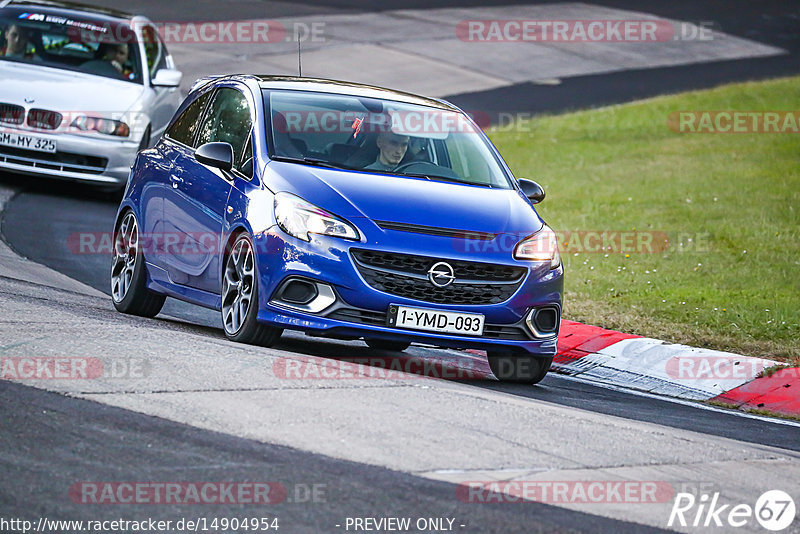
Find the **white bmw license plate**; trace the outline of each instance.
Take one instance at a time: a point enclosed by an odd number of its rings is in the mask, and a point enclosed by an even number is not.
[[[36,136],[9,132],[4,132],[0,131],[0,145],[29,150],[51,153],[55,153],[57,150],[56,142],[53,140]]]
[[[435,332],[479,336],[483,334],[484,324],[484,315],[478,314],[443,311],[423,308],[390,305],[387,320],[388,325],[394,327]]]

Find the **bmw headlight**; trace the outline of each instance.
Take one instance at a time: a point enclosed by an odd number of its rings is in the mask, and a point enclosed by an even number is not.
[[[347,222],[306,201],[301,198],[289,193],[279,193],[275,196],[274,209],[277,224],[282,230],[290,235],[306,241],[310,241],[310,234],[316,234],[332,236],[353,240],[360,240],[360,235],[356,228]]]
[[[128,137],[130,134],[130,127],[124,122],[111,119],[87,116],[79,116],[74,119],[71,126],[82,131],[96,131],[107,135],[111,135],[123,137]]]
[[[557,268],[561,262],[556,235],[549,227],[545,224],[538,232],[524,239],[517,244],[514,251],[514,258],[520,260],[524,260],[544,262],[549,262],[551,270]]]

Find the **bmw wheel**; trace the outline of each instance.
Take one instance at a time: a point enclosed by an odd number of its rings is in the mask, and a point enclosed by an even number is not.
[[[531,356],[527,355],[520,355],[502,352],[488,351],[487,356],[489,365],[494,375],[500,380],[506,382],[533,384],[540,382],[546,375],[550,368],[553,358]]]
[[[257,322],[258,304],[258,278],[255,265],[255,256],[252,242],[247,234],[241,234],[236,239],[227,256],[222,284],[222,320],[226,336],[232,341],[269,347],[281,337],[282,329],[261,324]]]
[[[163,306],[166,297],[148,290],[146,286],[147,278],[144,258],[140,245],[137,219],[132,211],[127,211],[121,219],[114,232],[114,247],[111,274],[111,292],[114,305],[117,310],[123,313],[147,317],[153,317],[158,314]]]

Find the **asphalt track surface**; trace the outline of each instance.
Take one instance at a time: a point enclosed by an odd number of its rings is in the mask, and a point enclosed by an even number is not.
[[[43,264],[110,295],[108,275],[111,260],[107,254],[74,254],[66,244],[78,233],[112,232],[117,208],[116,199],[86,187],[57,183],[47,185],[31,184],[26,191],[11,199],[2,215],[2,237],[19,254]],[[633,419],[745,441],[800,451],[800,431],[787,432],[781,424],[766,424],[762,420],[746,419],[720,411],[707,411],[688,405],[603,388],[551,374],[536,388],[498,383],[494,381],[475,381],[474,386],[500,390],[511,394]],[[223,337],[219,313],[168,298],[162,313],[194,325],[206,327],[207,335]],[[315,341],[297,333],[285,332],[281,342],[275,347],[317,356],[326,356],[326,351],[331,351],[331,343],[341,348],[365,346],[361,341]],[[414,347],[410,352],[423,357],[440,357],[441,350]],[[3,181],[10,185],[22,185],[23,178]]]
[[[206,431],[87,401],[72,398],[0,381],[0,467],[5,481],[14,480],[14,485],[0,483],[0,512],[5,516],[30,514],[80,518],[86,515],[86,507],[65,499],[66,488],[77,480],[172,479],[189,480],[279,480],[287,486],[312,482],[327,485],[326,502],[281,504],[274,513],[294,531],[333,531],[348,516],[455,516],[473,532],[648,532],[650,528],[541,504],[495,507],[462,504],[453,499],[454,486],[378,467],[364,465]],[[523,84],[485,92],[450,97],[460,106],[490,110],[495,102],[503,102],[502,112],[545,112],[607,104],[674,91],[707,87],[730,81],[764,78],[800,72],[796,2],[651,2],[595,2],[685,20],[715,20],[723,31],[787,48],[789,55],[763,60],[747,60],[568,79],[555,87]],[[107,293],[109,258],[103,255],[74,255],[65,245],[71,233],[111,231],[118,200],[87,188],[5,175],[0,181],[23,191],[8,202],[2,223],[3,239],[22,255]],[[551,374],[536,388],[507,385],[492,381],[474,381],[472,386],[621,417],[800,452],[800,434],[795,427],[603,388]],[[367,2],[270,3],[276,16],[323,13],[346,8],[356,13],[367,10],[407,8],[453,4],[389,1],[377,6]],[[196,508],[139,506],[126,507],[123,515],[171,518],[199,516],[220,517],[247,514],[241,507],[218,506],[198,513]],[[169,299],[163,313],[203,328],[209,336],[222,337],[218,314]],[[158,20],[179,20],[184,8],[180,3],[140,2],[141,11]],[[321,356],[330,344],[311,341],[291,333],[276,347]],[[214,20],[231,19],[231,12],[218,2],[197,2],[193,11]],[[263,15],[263,2],[250,1],[235,13],[243,19]],[[98,507],[91,512],[95,519],[119,517],[119,509]],[[414,348],[417,355],[434,354],[427,349]],[[128,6],[122,2],[102,2],[106,5]]]
[[[664,2],[625,0],[601,0],[590,3],[617,8],[650,13],[660,17],[696,22],[710,21],[714,29],[736,36],[783,48],[788,54],[771,58],[746,59],[697,64],[667,68],[630,70],[616,73],[568,78],[556,86],[525,83],[483,92],[451,95],[446,97],[464,109],[481,109],[493,116],[498,112],[514,113],[521,112],[544,113],[586,108],[619,103],[687,90],[711,88],[725,83],[763,79],[796,74],[800,69],[800,3],[789,1],[771,1],[723,0],[703,1],[683,0]]]
[[[157,481],[230,481],[279,482],[287,489],[287,501],[253,510],[253,506],[233,505],[96,505],[90,511],[92,520],[149,518],[166,520],[235,517],[278,517],[283,532],[336,532],[348,517],[455,517],[465,532],[553,533],[558,532],[661,532],[652,528],[536,503],[529,506],[499,506],[464,503],[455,499],[455,486],[376,467],[328,458],[275,445],[267,445],[170,422],[87,401],[77,400],[0,381],[0,398],[5,414],[0,426],[3,478],[15,481],[14,485],[0,484],[0,511],[4,517],[30,517],[31,512],[43,517],[66,519],[87,518],[87,505],[68,500],[68,489],[78,481],[102,481],[131,479]],[[318,485],[317,502],[306,502],[304,488],[311,484]]]

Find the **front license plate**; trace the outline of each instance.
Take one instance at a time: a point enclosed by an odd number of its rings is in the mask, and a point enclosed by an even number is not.
[[[0,145],[29,150],[51,153],[55,153],[57,149],[56,141],[41,137],[10,132],[0,132]]]
[[[483,334],[484,322],[484,316],[480,314],[452,312],[413,307],[390,305],[386,324],[393,327],[436,332],[479,336]]]

